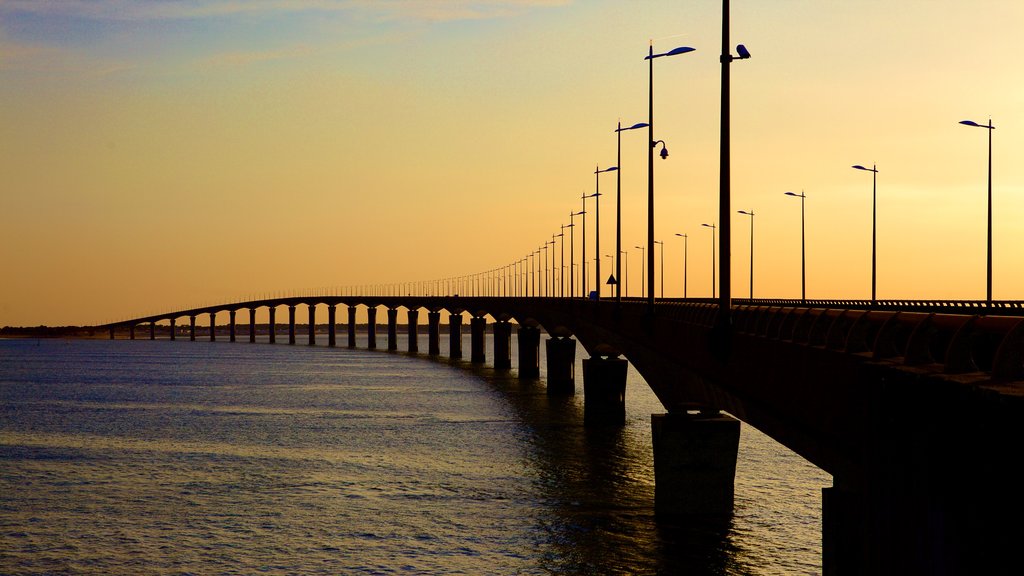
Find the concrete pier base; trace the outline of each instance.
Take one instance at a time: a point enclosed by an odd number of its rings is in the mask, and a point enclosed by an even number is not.
[[[418,320],[418,310],[414,309],[409,309],[407,313],[408,345],[408,350],[410,353],[414,353],[418,352],[418,328],[417,324]]]
[[[236,310],[229,310],[229,341],[233,343],[236,342]]]
[[[296,307],[293,305],[288,305],[288,312],[289,318],[288,322],[289,326],[288,332],[289,338],[289,345],[294,345],[296,341],[295,328],[295,311]]]
[[[332,304],[328,304],[328,323],[329,327],[328,334],[328,347],[336,347],[336,305]]]
[[[500,370],[507,370],[511,368],[511,324],[507,321],[499,321],[493,324],[493,344],[494,368]]]
[[[270,306],[268,312],[269,312],[268,329],[268,336],[270,344],[276,344],[276,306]]]
[[[439,333],[440,316],[440,312],[432,310],[428,312],[428,354],[432,356],[436,356],[440,355]]]
[[[461,312],[449,313],[449,329],[450,333],[449,344],[450,351],[449,358],[454,359],[460,359],[463,357],[462,342],[462,316]]]
[[[176,340],[176,319],[171,317],[170,322],[170,340],[172,341]]]
[[[387,347],[388,351],[397,351],[398,347],[397,338],[397,322],[398,310],[390,307],[387,311],[388,325],[388,343]]]
[[[135,340],[135,327],[136,326],[133,325],[129,326],[129,339],[131,340]]]
[[[733,514],[735,473],[741,421],[725,414],[697,415],[680,414],[652,414],[652,436],[655,476],[655,510],[658,515],[673,516],[703,515],[708,516],[727,516]]]
[[[560,336],[548,338],[546,342],[547,382],[547,394],[575,394],[575,365],[576,339]]]
[[[376,335],[376,319],[377,307],[373,305],[367,305],[367,312],[368,319],[367,330],[367,348],[372,350],[377,348]]]
[[[211,342],[216,341],[216,313],[211,312],[209,315],[210,319],[209,326],[209,337]]]
[[[109,338],[110,340],[114,340],[115,338],[115,330],[114,328],[110,328],[109,331]]]
[[[471,363],[486,363],[486,330],[487,322],[485,317],[473,317],[470,322],[471,330]]]
[[[822,488],[822,556],[823,576],[840,576],[862,574],[860,558],[862,547],[862,507],[856,495],[834,486]]]
[[[356,320],[357,306],[348,306],[348,313],[347,336],[347,344],[348,348],[356,348]]]
[[[155,329],[156,325],[155,322],[150,322],[149,328],[150,336],[150,340],[155,340]]]
[[[249,343],[256,343],[256,308],[249,308]],[[173,322],[172,324],[172,335],[173,333]]]
[[[517,330],[518,346],[518,377],[521,379],[534,379],[539,378],[539,363],[540,329],[536,327],[523,325]]]
[[[582,361],[584,385],[584,425],[625,425],[625,391],[628,362],[621,358],[613,357],[595,356]]]
[[[316,325],[316,321],[315,317],[316,311],[316,305],[311,302],[308,306],[308,346],[314,346],[316,341],[315,335]]]
[[[190,341],[196,341],[196,316],[190,316]]]

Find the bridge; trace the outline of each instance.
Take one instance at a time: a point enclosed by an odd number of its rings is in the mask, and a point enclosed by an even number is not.
[[[577,298],[473,296],[360,296],[322,295],[274,298],[181,310],[94,327],[134,339],[137,326],[149,326],[149,339],[155,339],[157,323],[170,323],[170,339],[178,337],[177,319],[188,318],[187,336],[195,341],[197,320],[209,317],[209,340],[217,339],[216,315],[228,313],[228,338],[235,342],[237,312],[248,311],[248,342],[256,342],[256,310],[269,308],[271,344],[276,342],[276,309],[287,308],[288,344],[296,344],[296,312],[308,309],[307,344],[317,344],[316,307],[327,307],[327,346],[337,346],[337,307],[347,308],[347,346],[356,348],[356,314],[362,306],[368,318],[367,348],[377,348],[377,309],[387,310],[387,350],[398,350],[398,329],[406,330],[408,352],[419,353],[420,310],[426,310],[427,355],[440,355],[441,314],[446,311],[450,358],[463,358],[463,313],[469,313],[471,362],[486,363],[485,335],[490,317],[495,369],[513,370],[511,338],[518,338],[516,370],[520,378],[539,378],[541,334],[546,333],[547,388],[552,395],[574,391],[577,341],[588,357],[582,360],[586,425],[615,425],[624,422],[624,391],[628,364],[632,364],[664,405],[667,413],[652,415],[656,512],[666,516],[730,515],[733,504],[733,481],[741,420],[755,427],[833,476],[833,486],[823,489],[823,562],[826,574],[995,574],[1009,572],[1016,562],[1016,545],[1024,534],[1024,495],[1017,470],[1024,415],[1024,302],[850,301],[733,300],[727,324],[715,299],[661,300],[652,307],[644,300],[600,301]]]

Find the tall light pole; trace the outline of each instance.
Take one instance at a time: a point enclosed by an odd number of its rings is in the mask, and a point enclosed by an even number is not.
[[[551,296],[557,296],[556,282],[558,277],[556,273],[555,244],[557,243],[556,239],[562,236],[560,232],[559,234],[553,234],[551,244],[551,270],[552,274],[551,287]],[[564,247],[562,252],[564,255]]]
[[[799,194],[792,192],[785,192],[786,195],[800,198],[801,204],[801,291],[801,301],[806,302],[806,263],[805,240],[805,211],[804,209],[805,195],[803,191]]]
[[[661,246],[660,251],[660,270],[659,274],[660,278],[660,298],[664,299],[664,242],[655,240],[655,244]]]
[[[565,273],[564,252],[564,232],[566,228],[570,228],[571,225],[560,225],[561,232],[558,236],[562,238],[560,242],[560,253],[561,251],[559,274],[559,297],[565,297],[565,282],[564,277]]]
[[[645,271],[644,266],[647,261],[646,261],[644,257],[645,249],[643,246],[634,246],[641,251],[641,297],[644,298],[646,293],[645,290]]]
[[[574,280],[575,276],[574,269],[575,265],[574,260],[574,222],[573,220],[575,216],[585,215],[585,211],[579,212],[570,212],[570,271],[570,297],[575,297],[574,288]]]
[[[684,241],[683,274],[683,299],[687,298],[687,261],[688,239],[688,235],[684,233],[676,233],[675,236],[682,237]]]
[[[976,127],[984,128],[988,130],[988,191],[987,228],[987,295],[986,300],[989,307],[992,305],[992,132],[995,128],[990,118],[987,125],[979,124],[975,122],[968,120],[961,121],[960,124]]]
[[[654,163],[653,159],[654,149],[659,141],[654,138],[653,105],[653,62],[657,58],[682,54],[696,50],[690,47],[678,47],[665,53],[653,54],[653,42],[649,47],[649,54],[644,58],[649,61],[649,116],[648,123],[649,135],[648,140],[650,144],[648,151],[648,223],[647,246],[653,246],[654,242]],[[647,255],[647,268],[648,284],[653,286],[653,251],[649,251]],[[648,303],[648,314],[654,314],[654,300],[653,289],[647,297]],[[667,158],[668,154],[663,141],[661,141],[662,145],[661,158]]]
[[[853,165],[852,168],[860,170],[872,172],[873,187],[872,198],[872,261],[871,284],[871,298],[872,302],[876,302],[876,218],[877,212],[876,207],[877,193],[877,175],[878,171],[876,165],[873,164],[872,168],[867,168],[861,165]]]
[[[749,284],[749,294],[748,298],[752,299],[753,297],[754,251],[754,218],[755,214],[753,210],[748,211],[744,210],[739,210],[738,213],[746,215],[750,217],[750,261]]]
[[[585,192],[582,196],[583,204],[583,208],[580,213],[584,215],[583,220],[583,225],[581,265],[583,297],[587,299],[587,283],[588,281],[586,251],[586,237],[585,233],[586,229],[586,213],[585,204],[586,199],[592,197],[597,197],[596,191],[595,194],[587,195]]]
[[[621,291],[623,280],[619,257],[622,253],[621,242],[621,170],[618,170],[616,177],[617,181],[616,204],[616,250],[615,275],[617,280],[616,289],[616,301],[620,302],[622,296]],[[628,130],[632,130],[647,127],[648,123],[637,123],[623,129],[620,120],[616,127],[617,141],[617,166],[621,167],[621,132]],[[626,272],[628,275],[628,268]]]
[[[600,300],[601,294],[601,288],[603,283],[601,275],[600,238],[599,199],[600,195],[599,188],[600,174],[619,170],[617,166],[612,166],[605,169],[600,169],[598,165],[595,170],[595,215],[596,223],[595,244],[596,266],[595,271],[596,293],[597,300]]]
[[[624,261],[624,278],[625,284],[624,289],[626,297],[628,298],[628,251],[620,251],[620,255],[625,256]]]
[[[716,225],[705,223],[701,226],[710,228],[712,232],[712,296],[713,300],[715,297],[716,283],[715,276],[715,258],[716,254],[715,245]]]

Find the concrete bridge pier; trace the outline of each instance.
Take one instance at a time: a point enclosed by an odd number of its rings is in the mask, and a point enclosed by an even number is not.
[[[256,343],[256,308],[249,308],[249,343]],[[173,329],[173,323],[172,325],[172,331]]]
[[[357,313],[357,307],[351,304],[348,308],[347,343],[348,348],[356,348],[357,344],[356,335],[357,327],[356,323]]]
[[[209,337],[211,342],[216,341],[216,312],[210,312],[209,315],[210,319],[209,326]]]
[[[518,342],[518,375],[519,379],[534,379],[539,378],[539,355],[540,329],[534,326],[521,325],[517,332]]]
[[[740,431],[740,421],[723,413],[709,413],[692,414],[684,413],[652,414],[652,437],[655,480],[655,512],[660,516],[715,516],[730,517],[734,508],[734,481]]]
[[[432,356],[436,356],[440,355],[439,335],[440,312],[436,310],[430,310],[428,313],[428,354]]]
[[[109,330],[109,338],[110,340],[114,340],[115,338],[115,330],[112,326]]]
[[[276,314],[276,306],[270,306],[268,311],[269,313],[269,324],[268,328],[269,334],[269,344],[276,344],[276,324],[275,320]]]
[[[176,340],[176,319],[171,317],[170,322],[170,340],[172,341]]]
[[[295,305],[288,305],[289,317],[289,345],[294,345],[296,341],[295,328],[295,311],[296,309]]]
[[[155,321],[151,321],[149,327],[150,336],[150,340],[155,340],[155,328],[156,324]]]
[[[191,314],[190,319],[190,341],[196,341],[196,316]]]
[[[575,365],[576,339],[562,336],[557,336],[546,339],[547,381],[547,394],[575,394]]]
[[[463,357],[462,344],[462,312],[454,312],[449,314],[449,322],[450,340],[449,338],[450,349],[449,358],[454,359],[460,359]]]
[[[487,322],[485,317],[478,317],[474,316],[471,320],[471,363],[486,363],[486,352],[485,339]]]
[[[388,308],[387,312],[388,324],[388,351],[397,351],[398,347],[397,342],[397,324],[398,310],[395,308]]]
[[[236,310],[233,309],[229,311],[229,341],[233,343],[236,341]]]
[[[584,425],[616,425],[620,426],[625,424],[625,392],[628,363],[625,359],[598,354],[583,361]]]
[[[311,303],[307,305],[308,307],[308,346],[315,346],[315,335],[316,323],[315,319],[316,307],[315,303]]]
[[[328,304],[328,322],[329,326],[328,337],[328,347],[336,347],[336,304]]]
[[[367,330],[367,348],[372,350],[377,348],[376,335],[376,319],[377,307],[374,305],[367,305],[367,312],[368,319]]]
[[[500,370],[507,370],[511,368],[511,324],[507,321],[499,320],[493,324],[493,338],[494,368]]]
[[[129,339],[134,341],[135,337],[135,326],[130,324],[129,329]]]
[[[417,329],[418,309],[409,309],[407,312],[408,338],[408,350],[410,353],[414,353],[418,352],[418,338]]]

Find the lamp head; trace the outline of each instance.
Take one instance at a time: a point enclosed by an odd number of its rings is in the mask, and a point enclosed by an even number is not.
[[[661,152],[660,151],[660,155],[662,159],[666,159],[668,156],[667,147],[666,149],[663,145]]]
[[[737,50],[740,59],[747,59],[751,57],[750,53],[747,49],[742,43],[737,46]]]

